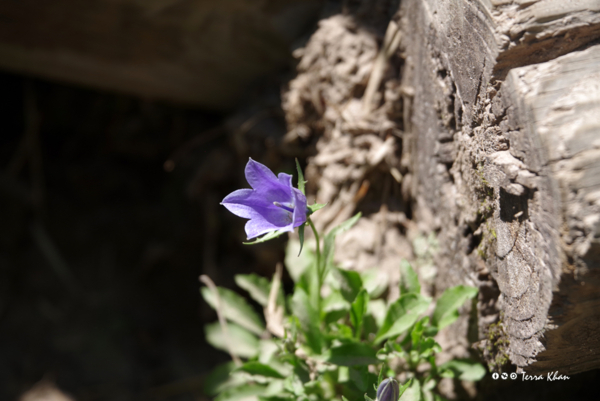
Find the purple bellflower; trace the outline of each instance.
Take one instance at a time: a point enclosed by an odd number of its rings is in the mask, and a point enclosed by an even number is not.
[[[267,166],[250,159],[245,168],[245,176],[252,189],[239,189],[226,196],[221,203],[231,212],[240,217],[249,219],[245,226],[247,238],[251,239],[273,231],[290,232],[307,222],[307,201],[305,195],[299,190],[292,186],[292,176],[281,172],[277,177]]]

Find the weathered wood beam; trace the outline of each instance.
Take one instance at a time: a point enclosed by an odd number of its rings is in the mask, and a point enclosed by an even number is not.
[[[438,288],[466,281],[480,285],[481,291],[479,310],[480,338],[490,337],[489,324],[500,320],[506,345],[487,354],[492,366],[506,356],[514,365],[532,372],[555,370],[570,374],[600,366],[599,315],[596,311],[600,298],[597,222],[600,216],[597,174],[600,169],[595,141],[598,135],[598,48],[590,46],[600,38],[600,1],[569,2],[550,0],[404,0],[401,5],[403,40],[406,62],[402,84],[415,90],[410,104],[412,149],[416,216],[429,221],[431,229],[439,232]]]

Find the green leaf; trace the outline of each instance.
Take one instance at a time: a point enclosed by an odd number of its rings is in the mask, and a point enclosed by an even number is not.
[[[304,179],[303,173],[301,167],[297,158],[295,160],[297,169],[298,177],[298,188],[305,196],[305,186],[306,182]]]
[[[327,203],[325,204],[319,204],[307,205],[308,209],[309,209],[310,213],[311,214],[321,209],[327,205]]]
[[[338,234],[343,232],[351,228],[359,219],[361,216],[360,212],[356,214],[356,215],[342,223],[340,225],[333,229],[325,236],[324,241],[322,260],[322,266],[320,267],[321,281],[322,282],[327,273],[333,264],[334,247],[335,243],[335,239]]]
[[[245,274],[247,275],[239,274],[234,276],[235,281],[238,286],[247,291],[252,298],[263,307],[267,307],[271,283],[270,285],[269,280],[256,274],[252,273],[253,274]]]
[[[409,293],[414,293],[419,294],[421,289],[419,281],[418,276],[411,266],[406,260],[402,260],[400,266],[400,292],[402,296]]]
[[[353,366],[377,364],[379,361],[376,357],[376,351],[368,345],[363,343],[348,343],[332,347],[329,351],[328,363],[329,362],[336,365],[345,366]]]
[[[371,299],[377,298],[384,293],[388,286],[388,278],[384,274],[380,274],[380,271],[376,269],[369,269],[360,273],[363,284],[363,288],[367,291]]]
[[[414,348],[418,347],[421,341],[425,327],[429,322],[429,317],[425,317],[421,319],[415,324],[411,333],[411,339],[413,348]]]
[[[306,399],[305,389],[304,384],[297,375],[291,373],[285,380],[285,389],[295,395],[297,399]]]
[[[220,393],[229,388],[237,386],[246,381],[238,375],[232,377],[231,372],[237,367],[233,361],[228,362],[220,365],[213,369],[204,382],[204,391],[206,395],[215,396]]]
[[[376,382],[375,390],[377,390],[377,388],[379,385],[383,380],[384,371],[386,366],[385,363],[383,363],[379,373],[377,383]]]
[[[350,381],[362,392],[366,392],[368,388],[368,370],[366,365],[361,368],[349,368]]]
[[[348,399],[342,395],[342,401],[348,401]]]
[[[400,393],[403,395],[398,399],[401,401],[422,401],[421,388],[419,380],[415,380],[411,379],[411,380],[400,387]]]
[[[228,289],[218,287],[220,302],[221,312],[225,318],[245,328],[258,335],[261,335],[265,329],[263,322],[259,316],[243,297]],[[216,300],[213,292],[207,287],[201,287],[201,293],[204,299],[212,308],[216,310]]]
[[[301,253],[303,248],[304,240],[305,224],[303,224],[299,226],[299,231],[298,229],[300,248],[298,254],[299,257]]]
[[[440,345],[433,339],[433,338],[429,337],[421,341],[419,350],[422,358],[428,358],[435,353],[439,353],[442,349]]]
[[[340,292],[334,290],[323,300],[322,311],[326,313],[334,311],[346,311],[346,312],[350,310],[350,303],[346,301]]]
[[[257,238],[253,241],[249,242],[243,242],[243,244],[248,245],[252,245],[265,242],[272,239],[276,238],[287,232],[287,231],[276,230],[268,233],[261,237]]]
[[[263,385],[255,384],[245,384],[243,385],[229,389],[223,392],[217,397],[216,396],[215,401],[233,401],[246,400],[253,396],[258,396],[264,394],[266,391],[267,387]]]
[[[211,324],[205,325],[205,334],[207,342],[214,347],[223,351],[229,352],[229,348],[227,344],[229,343],[231,348],[232,353],[240,357],[247,358],[251,358],[257,355],[258,351],[259,341],[257,337],[245,329],[235,324],[227,324],[228,337],[224,335],[224,334],[219,323],[213,323]]]
[[[288,272],[295,283],[299,282],[303,274],[314,261],[315,259],[314,255],[310,249],[305,250],[301,255],[299,251],[301,248],[299,241],[292,238],[289,240],[286,248],[285,265]]]
[[[366,315],[369,301],[369,296],[366,290],[362,289],[356,297],[354,301],[351,305],[350,314],[350,320],[352,324],[355,329],[355,337],[360,340],[362,326],[363,322],[363,317]]]
[[[280,379],[285,378],[285,376],[270,366],[256,361],[247,362],[237,369],[238,371],[242,371],[253,375],[257,375],[274,378],[278,378]]]
[[[460,285],[458,286],[447,289],[438,300],[432,317],[432,325],[442,329],[455,321],[458,317],[458,310],[464,303],[467,299],[471,299],[477,295],[478,290],[474,287]]]
[[[325,320],[328,324],[336,321],[346,316],[350,309],[350,305],[343,297],[339,291],[333,290],[323,301],[322,306],[322,310],[325,314]]]
[[[297,401],[297,398],[290,394],[286,394],[282,384],[281,387],[283,388],[276,393],[275,394],[274,390],[269,389],[266,393],[272,393],[276,395],[268,395],[260,396],[258,397],[258,401]]]
[[[368,314],[372,316],[375,322],[377,327],[383,326],[386,314],[386,311],[388,308],[385,302],[381,299],[376,299],[374,300],[370,300],[368,307]]]
[[[308,346],[316,353],[319,354],[322,348],[322,334],[319,328],[320,324],[319,315],[316,309],[311,304],[308,296],[302,288],[296,287],[292,300],[291,308],[294,316],[298,318],[302,330],[305,334]]]
[[[357,295],[362,289],[362,280],[358,272],[335,268],[333,271],[333,275],[337,282],[336,283],[339,287],[342,294],[346,300],[350,303],[354,301]]]
[[[460,380],[471,381],[477,381],[482,379],[486,373],[486,369],[479,363],[466,359],[455,359],[443,364],[438,368],[442,377],[451,378],[456,378]]]
[[[413,380],[412,378],[403,385],[399,386],[399,397],[401,397],[407,389],[411,386]]]
[[[420,315],[425,312],[431,300],[418,294],[410,293],[400,297],[399,299],[390,305],[382,326],[379,331],[375,342],[379,342],[386,339],[399,336],[412,327],[415,323]]]
[[[306,363],[303,359],[299,358],[294,355],[290,362],[293,366],[293,370],[294,374],[300,382],[302,384],[307,384],[310,380],[310,369]]]

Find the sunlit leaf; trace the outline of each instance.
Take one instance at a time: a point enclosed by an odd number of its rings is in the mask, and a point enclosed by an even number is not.
[[[459,286],[448,288],[438,300],[432,317],[432,325],[442,329],[455,321],[458,317],[458,309],[463,305],[465,301],[476,296],[478,292],[478,289],[474,287],[459,285]]]
[[[298,318],[302,330],[306,338],[308,346],[317,354],[321,352],[322,346],[322,334],[319,328],[320,323],[318,311],[311,304],[308,296],[302,288],[296,287],[292,300],[292,305],[291,305],[294,316]]]
[[[319,204],[307,205],[308,209],[309,209],[311,214],[319,210],[327,205],[327,203],[323,204]]]
[[[358,294],[361,290],[362,286],[362,280],[358,272],[341,269],[335,268],[337,269],[333,269],[333,274],[334,278],[339,286],[341,292],[345,299],[349,302],[353,302]]]
[[[425,312],[431,301],[430,299],[414,293],[410,293],[401,297],[390,305],[383,323],[377,335],[376,343],[386,339],[399,336],[412,327],[423,312]]]
[[[411,266],[406,260],[402,260],[400,267],[400,291],[402,296],[409,293],[413,293],[420,294],[420,285],[418,277],[416,273]]]
[[[213,323],[211,324],[205,325],[205,334],[207,342],[214,347],[223,351],[229,352],[231,348],[232,353],[240,357],[247,358],[252,358],[258,353],[259,341],[257,337],[245,329],[235,324],[227,324],[227,337],[223,332],[219,323]]]
[[[265,393],[267,389],[267,386],[258,384],[245,384],[237,387],[231,388],[223,392],[217,397],[216,396],[215,401],[238,401],[251,399],[252,396],[259,396]]]
[[[363,321],[363,317],[366,315],[369,301],[369,296],[366,290],[362,289],[356,297],[354,301],[351,305],[350,314],[350,320],[352,324],[355,329],[355,337],[360,338]]]
[[[245,372],[254,375],[258,375],[267,377],[278,378],[284,378],[285,376],[270,366],[256,361],[251,361],[245,363],[240,367],[236,370]]]
[[[440,375],[443,377],[452,378],[456,378],[460,380],[471,381],[477,381],[483,378],[486,373],[486,369],[479,363],[466,359],[454,359],[439,366]]]
[[[270,290],[270,284],[269,280],[256,274],[253,273],[244,275],[242,274],[235,275],[234,279],[237,285],[248,292],[251,297],[258,303],[264,307],[266,307],[268,303],[269,294]]]
[[[226,319],[238,324],[243,327],[258,335],[262,334],[265,329],[263,322],[259,316],[243,297],[228,289],[218,287],[220,302],[220,311]],[[213,309],[217,310],[217,303],[213,292],[207,287],[201,287],[201,293],[204,299]]]

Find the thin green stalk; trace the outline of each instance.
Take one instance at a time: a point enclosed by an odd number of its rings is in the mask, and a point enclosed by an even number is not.
[[[311,289],[310,293],[311,293],[312,304],[316,309],[319,315],[321,314],[321,304],[320,295],[322,284],[322,273],[320,245],[320,239],[317,231],[310,217],[307,220],[315,236],[316,244],[316,268],[317,266],[316,289],[312,284],[310,285]],[[311,281],[316,279],[312,278]]]
[[[321,277],[321,262],[320,245],[320,241],[318,233],[310,217],[308,217],[307,221],[309,224],[315,236],[316,244],[317,267],[318,273],[319,273],[319,277]]]

